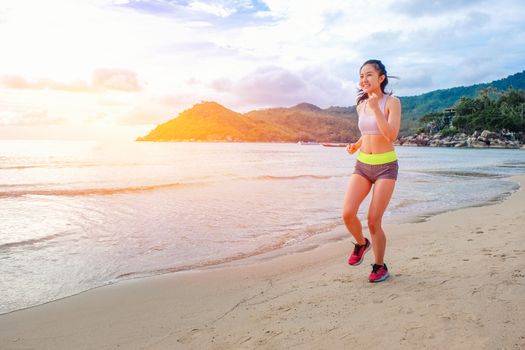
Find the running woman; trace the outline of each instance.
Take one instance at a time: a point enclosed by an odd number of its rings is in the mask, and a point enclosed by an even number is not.
[[[399,99],[385,92],[389,77],[385,67],[380,60],[368,60],[360,68],[359,92],[357,100],[358,126],[361,132],[361,136],[358,141],[347,146],[347,151],[352,154],[359,150],[354,171],[350,179],[345,196],[342,217],[345,224],[357,243],[348,261],[350,265],[354,266],[358,265],[363,261],[365,253],[372,247],[375,261],[369,276],[369,282],[380,282],[386,280],[389,276],[388,268],[384,261],[386,242],[386,237],[382,227],[382,218],[391,198],[396,183],[398,172],[397,156],[394,149],[394,143],[399,133],[401,114],[401,105]],[[370,191],[373,188],[367,219],[371,242],[363,235],[361,223],[357,216],[359,207]]]

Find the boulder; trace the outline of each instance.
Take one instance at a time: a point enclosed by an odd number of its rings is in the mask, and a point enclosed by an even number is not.
[[[482,142],[476,141],[472,143],[472,147],[475,148],[487,148],[488,146],[486,142]]]
[[[499,134],[494,132],[492,132],[488,130],[484,130],[481,134],[480,136],[486,139],[491,140],[489,139],[494,139],[499,138]]]
[[[516,140],[513,140],[505,134],[501,134],[487,130],[483,130],[483,132],[476,131],[470,135],[463,133],[456,134],[452,136],[443,137],[439,132],[433,135],[422,133],[401,137],[396,141],[396,145],[411,146],[447,147],[452,147],[459,148],[463,147],[476,148],[485,148],[489,147],[500,148],[518,148],[522,147],[520,141],[522,138],[521,134],[517,134]]]

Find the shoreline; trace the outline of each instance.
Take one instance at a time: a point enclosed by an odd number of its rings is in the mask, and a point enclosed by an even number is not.
[[[26,310],[80,295],[100,288],[104,288],[110,286],[132,280],[145,279],[160,276],[181,273],[188,273],[226,268],[236,266],[244,266],[293,254],[314,250],[324,245],[349,239],[352,239],[346,231],[343,223],[334,228],[308,237],[307,237],[295,244],[290,245],[285,243],[281,246],[267,250],[244,253],[241,257],[228,257],[224,258],[219,261],[209,261],[189,266],[170,267],[162,269],[147,271],[131,272],[100,285],[68,295],[41,303],[1,313],[0,317],[20,311]],[[494,197],[478,203],[456,208],[451,208],[419,215],[409,218],[402,222],[389,225],[397,225],[421,223],[427,222],[436,216],[464,209],[481,207],[495,205],[503,202],[520,189],[520,184],[514,181],[516,186],[509,192],[504,192]],[[506,176],[499,179],[512,181],[513,176]],[[363,230],[368,230],[366,223],[362,219]]]
[[[131,142],[148,143],[184,143],[197,144],[202,143],[239,144],[285,144],[307,146],[339,147],[344,147],[353,142],[325,141],[237,141],[215,140],[193,140],[195,141],[187,140],[140,140],[142,141],[134,140],[125,140]],[[450,148],[473,149],[502,149],[511,150],[509,149],[521,150],[525,149],[525,143],[519,145],[519,147],[505,147],[497,145],[490,145],[479,147],[457,147],[446,145],[426,145],[411,143],[402,144],[398,142],[393,145],[396,147],[417,147],[440,148]],[[97,140],[86,140],[89,141],[99,141]]]
[[[126,280],[41,305],[0,315],[0,343],[11,349],[33,347],[54,349],[87,348],[107,349],[116,347],[161,349],[178,347],[189,348],[339,348],[343,346],[369,347],[412,348],[447,346],[457,349],[467,347],[484,348],[525,346],[525,334],[520,326],[525,314],[525,236],[519,232],[525,223],[523,211],[525,176],[510,177],[521,186],[503,201],[478,207],[463,208],[436,215],[423,222],[385,225],[389,243],[386,260],[393,274],[390,280],[377,285],[368,283],[367,278],[372,255],[367,255],[365,267],[348,267],[345,261],[351,248],[351,239],[342,239],[312,249],[239,266],[216,266],[212,268]]]

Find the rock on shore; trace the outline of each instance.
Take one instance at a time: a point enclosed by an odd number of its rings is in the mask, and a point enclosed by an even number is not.
[[[439,133],[432,135],[424,133],[402,137],[397,140],[397,145],[408,146],[446,147],[484,148],[509,148],[513,149],[524,148],[525,146],[519,141],[515,139],[514,135],[497,133],[485,129],[481,134],[477,131],[470,135],[464,133],[460,133],[453,136],[444,137]]]

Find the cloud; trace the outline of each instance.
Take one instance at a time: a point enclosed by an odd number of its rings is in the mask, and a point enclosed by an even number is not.
[[[389,8],[395,11],[410,16],[432,16],[447,12],[456,12],[462,8],[485,2],[485,0],[464,0],[460,1],[450,0],[428,0],[424,1],[416,0],[395,1]]]
[[[471,57],[465,58],[461,60],[460,65],[463,68],[458,72],[458,76],[457,78],[458,82],[464,82],[459,85],[469,85],[478,83],[483,82],[489,82],[493,80],[501,78],[501,77],[497,72],[495,73],[493,67],[496,59],[492,54],[482,55],[478,57]]]
[[[119,119],[119,125],[133,125],[156,124],[165,122],[177,116],[179,112],[200,101],[202,98],[189,94],[176,94],[159,97],[152,96],[142,98],[126,110]]]
[[[430,90],[429,88],[434,85],[433,75],[432,73],[424,69],[418,68],[420,69],[411,69],[407,70],[402,74],[398,74],[400,79],[389,79],[389,84],[386,89],[387,91],[391,91],[397,96],[404,96],[422,93]]]
[[[263,1],[257,0],[213,0],[201,1],[195,0],[191,1],[169,0],[133,0],[115,4],[114,5],[134,10],[138,12],[170,17],[175,17],[179,20],[194,21],[207,23],[211,22],[215,25],[222,25],[229,26],[231,22],[223,22],[224,18],[237,23],[245,21],[254,21],[259,22],[268,21],[267,17],[260,14],[265,14],[269,9]]]
[[[208,86],[216,92],[231,95],[225,98],[231,105],[248,105],[254,107],[267,107],[290,106],[302,102],[309,102],[324,107],[335,105],[351,105],[355,97],[355,83],[343,80],[339,75],[323,67],[309,67],[303,70],[295,71],[276,66],[267,66],[255,70],[236,81],[225,78],[212,81]]]
[[[5,23],[7,20],[10,10],[9,8],[0,8],[0,24]]]
[[[0,125],[5,126],[33,126],[35,127],[45,125],[61,125],[65,123],[65,121],[63,118],[50,116],[48,112],[40,110],[34,111],[26,111],[6,110],[2,110],[0,113]]]
[[[120,118],[119,123],[121,125],[134,125],[155,124],[162,123],[174,117],[173,111],[165,108],[163,108],[159,105],[144,105],[140,106],[136,106],[127,112]]]
[[[2,83],[5,87],[13,89],[28,89],[35,88],[33,84],[29,83],[26,79],[21,76],[13,75],[7,75],[2,77]]]
[[[159,54],[173,53],[179,57],[183,56],[190,57],[212,57],[215,59],[219,57],[223,57],[236,60],[241,52],[237,49],[230,46],[224,45],[208,41],[199,41],[194,39],[190,41],[179,41],[175,43],[171,43],[157,50]]]
[[[454,13],[439,13],[429,18],[425,26],[420,25],[418,18],[414,18],[415,25],[408,30],[402,28],[396,31],[381,31],[370,34],[355,46],[359,52],[382,59],[387,67],[389,74],[401,76],[401,81],[391,81],[394,92],[401,95],[410,95],[423,93],[431,90],[491,81],[520,70],[523,64],[511,63],[515,68],[505,67],[504,61],[510,62],[515,59],[505,55],[516,50],[508,46],[519,44],[519,38],[515,35],[519,30],[520,24],[505,12],[501,13],[499,9],[484,8],[475,10],[466,7]],[[505,21],[500,20],[504,17]]]
[[[17,75],[4,75],[1,80],[2,85],[7,88],[14,89],[27,89],[38,90],[45,89],[65,91],[74,92],[88,92],[93,91],[93,88],[86,83],[82,81],[77,81],[69,83],[64,83],[55,81],[48,79],[43,79],[36,81],[29,81],[25,78],[21,76]]]
[[[226,78],[222,78],[212,81],[210,85],[215,91],[220,92],[230,92],[234,88],[234,84],[230,79]]]
[[[188,7],[192,10],[203,12],[209,14],[220,17],[228,17],[237,11],[235,7],[227,6],[223,3],[209,3],[202,1],[191,1]]]
[[[460,29],[467,31],[470,30],[478,30],[482,27],[484,27],[491,22],[491,18],[489,14],[477,11],[472,11],[466,15],[464,20],[460,24]]]
[[[287,105],[297,102],[298,96],[303,96],[307,88],[307,82],[302,79],[299,75],[278,67],[266,67],[257,70],[239,80],[235,85],[233,92],[247,103],[261,105]]]
[[[71,92],[92,92],[105,89],[110,90],[129,92],[136,92],[141,91],[141,87],[138,82],[136,73],[128,70],[120,69],[97,69],[93,74],[93,80],[91,84],[85,82],[80,80],[66,83],[57,81],[50,79],[43,79],[31,81],[20,75],[3,75],[0,81],[3,86],[10,89],[17,89],[40,90],[46,89],[53,90]]]
[[[151,0],[130,0],[128,1],[121,1],[114,3],[114,6],[129,8],[140,12],[153,14],[157,14],[161,15],[169,12],[176,11],[180,7],[177,1],[173,1]]]
[[[112,90],[118,90],[122,91],[133,92],[140,91],[141,89],[137,79],[137,74],[131,70],[121,69],[98,69],[94,71],[93,78],[93,86],[96,88],[104,88]]]

